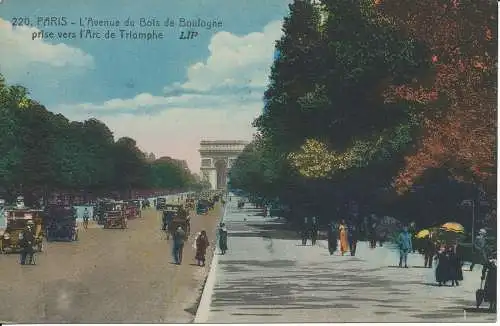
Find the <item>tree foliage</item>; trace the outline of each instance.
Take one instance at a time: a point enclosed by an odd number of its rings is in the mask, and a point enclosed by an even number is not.
[[[269,85],[264,97],[265,103],[264,113],[253,122],[260,133],[238,159],[231,171],[231,185],[267,199],[278,199],[285,204],[309,203],[320,211],[328,212],[332,205],[342,207],[347,201],[354,200],[364,204],[367,210],[388,212],[379,206],[386,204],[406,211],[407,216],[413,216],[415,208],[426,204],[415,200],[409,201],[413,206],[405,208],[398,204],[437,187],[436,183],[460,193],[463,186],[448,178],[449,174],[472,181],[472,187],[493,181],[496,153],[496,88],[494,79],[496,68],[496,18],[492,1],[483,0],[475,2],[432,1],[352,0],[348,1],[322,0],[320,5],[307,1],[294,1],[290,6],[290,12],[283,22],[283,36],[276,44],[278,55],[272,66]],[[410,193],[398,197],[395,188],[401,194],[410,189]],[[412,189],[414,183],[421,190]]]
[[[403,31],[427,45],[431,51],[434,73],[431,83],[421,80],[394,88],[388,94],[388,100],[402,99],[423,104],[419,113],[423,116],[423,130],[419,138],[417,150],[406,158],[406,166],[396,179],[396,185],[400,191],[405,191],[429,168],[444,166],[450,170],[456,178],[478,184],[492,192],[496,192],[496,181],[497,89],[496,84],[497,62],[497,27],[496,2],[489,0],[469,1],[446,0],[402,1],[382,0],[377,7],[381,15],[392,21]]]
[[[174,161],[168,162],[147,161],[145,155],[141,152],[133,139],[126,137],[115,140],[113,134],[105,124],[94,118],[82,122],[70,121],[62,115],[52,113],[39,103],[29,98],[27,90],[20,86],[8,86],[5,80],[0,74],[0,187],[9,194],[43,192],[58,190],[82,190],[98,193],[113,191],[126,191],[139,188],[184,189],[198,186],[195,178],[188,170],[179,168]]]

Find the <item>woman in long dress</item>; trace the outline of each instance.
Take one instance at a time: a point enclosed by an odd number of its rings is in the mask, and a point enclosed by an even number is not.
[[[225,223],[220,223],[219,232],[219,249],[221,250],[221,254],[224,255],[226,252],[228,248],[227,243],[228,233]]]
[[[344,220],[342,220],[340,225],[339,228],[340,235],[339,233],[340,245],[340,249],[342,256],[348,251],[349,251],[348,238],[347,228]]]
[[[329,226],[328,235],[328,248],[331,256],[332,255],[333,255],[337,249],[338,233],[338,228],[333,221],[332,221]]]
[[[446,285],[446,283],[450,280],[449,269],[450,264],[449,263],[449,258],[448,256],[445,248],[441,248],[437,255],[435,259],[437,260],[437,266],[435,271],[436,281],[437,282],[439,286]]]
[[[207,249],[209,245],[209,241],[205,231],[203,230],[198,236],[196,240],[196,254],[195,258],[197,262],[197,265],[202,266],[206,265],[205,264],[205,258]]]

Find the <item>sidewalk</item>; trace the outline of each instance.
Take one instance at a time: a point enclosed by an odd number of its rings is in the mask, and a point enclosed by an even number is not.
[[[386,247],[369,249],[366,243],[360,243],[356,257],[335,255],[330,257],[323,240],[315,246],[301,246],[299,240],[287,239],[287,236],[277,237],[266,231],[269,219],[236,212],[231,208],[225,219],[229,232],[229,251],[225,256],[218,256],[218,264],[215,273],[215,285],[207,317],[199,322],[216,323],[237,323],[314,322],[494,322],[496,314],[470,311],[464,314],[464,308],[474,308],[475,291],[480,281],[480,267],[473,272],[464,272],[465,279],[459,287],[437,287],[434,283],[434,270],[422,268],[423,258],[419,255],[411,255],[408,269],[395,268],[397,253]]]

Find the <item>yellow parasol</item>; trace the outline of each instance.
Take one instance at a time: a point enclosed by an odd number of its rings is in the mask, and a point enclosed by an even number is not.
[[[449,231],[459,233],[464,233],[464,228],[461,224],[454,222],[448,222],[444,224],[439,228],[445,231]]]
[[[426,237],[429,235],[430,235],[430,231],[426,229],[422,229],[424,230],[419,231],[416,235],[415,237],[421,239],[425,238]]]

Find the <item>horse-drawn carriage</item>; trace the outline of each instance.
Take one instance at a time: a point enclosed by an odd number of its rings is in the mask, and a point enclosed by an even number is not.
[[[73,206],[59,205],[48,205],[44,211],[44,217],[45,233],[47,241],[78,241],[78,228],[76,219],[77,217],[76,210]]]
[[[0,238],[0,253],[17,252],[21,249],[21,243],[23,232],[27,229],[28,225],[32,225],[35,238],[34,247],[35,251],[41,252],[43,249],[43,240],[44,236],[42,210],[38,210],[26,208],[15,208],[11,209],[5,209],[4,213],[6,220],[6,227]]]
[[[127,224],[126,205],[123,201],[115,201],[106,206],[106,209],[104,213],[104,223],[103,225],[104,229],[123,229],[127,228]]]
[[[190,223],[189,212],[181,205],[173,204],[169,204],[164,207],[162,218],[162,230],[167,231],[167,238],[174,233],[176,229],[180,226],[185,232],[187,237],[190,233]]]

